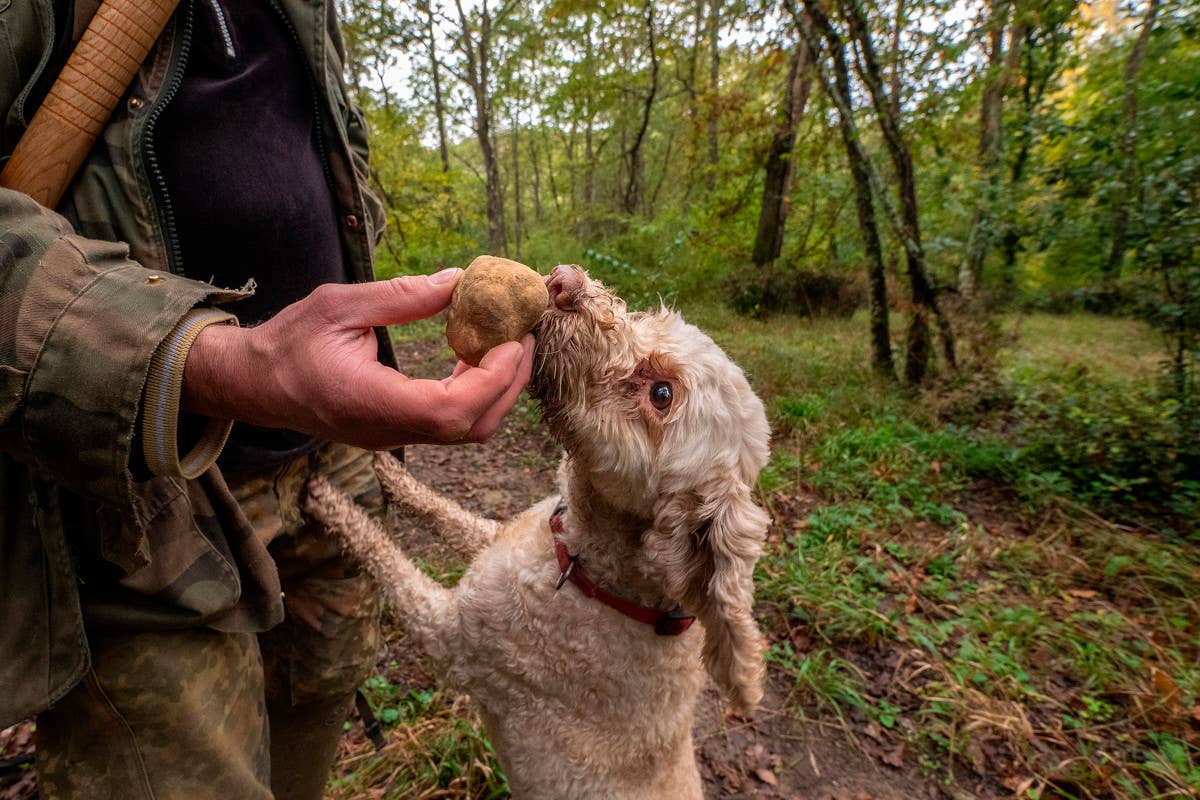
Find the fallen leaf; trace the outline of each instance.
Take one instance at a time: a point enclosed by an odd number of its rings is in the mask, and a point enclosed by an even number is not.
[[[1153,711],[1153,716],[1164,722],[1178,718],[1182,712],[1182,693],[1173,677],[1167,672],[1151,665],[1150,669],[1152,684],[1157,706]]]
[[[778,786],[778,780],[775,774],[771,770],[765,769],[757,769],[755,774],[762,782],[772,786]]]
[[[881,759],[884,763],[897,768],[902,768],[904,764],[905,744],[902,742],[892,750],[884,754]]]
[[[1067,594],[1071,596],[1082,599],[1092,599],[1096,597],[1098,593],[1094,590],[1084,589],[1068,589]]]
[[[879,723],[873,720],[865,726],[864,732],[866,735],[879,742],[883,741],[882,729]]]
[[[1033,785],[1035,778],[1031,777],[1010,776],[1005,778],[1002,782],[1004,786],[1012,791],[1018,797],[1023,796],[1029,788]]]

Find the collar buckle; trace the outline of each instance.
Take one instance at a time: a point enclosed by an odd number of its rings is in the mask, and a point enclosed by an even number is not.
[[[561,571],[554,587],[556,592],[561,589],[561,588],[567,581],[574,570],[577,559],[575,556],[570,556],[566,568]]]

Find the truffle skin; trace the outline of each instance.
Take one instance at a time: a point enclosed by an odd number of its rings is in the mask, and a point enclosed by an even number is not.
[[[491,348],[509,341],[517,341],[537,324],[548,304],[548,292],[541,275],[524,265],[507,259],[485,255],[475,258],[461,276],[452,295],[446,329],[447,342],[461,361],[476,367]]]

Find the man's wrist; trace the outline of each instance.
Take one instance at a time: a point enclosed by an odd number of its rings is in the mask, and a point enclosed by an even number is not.
[[[202,330],[192,345],[185,365],[181,396],[181,409],[212,417],[228,419],[245,419],[257,416],[252,406],[253,392],[246,391],[246,377],[250,371],[248,342],[251,332],[234,326],[211,325]]]

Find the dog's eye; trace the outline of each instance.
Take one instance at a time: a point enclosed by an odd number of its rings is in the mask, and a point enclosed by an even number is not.
[[[657,409],[664,410],[670,406],[672,402],[672,388],[669,382],[657,382],[650,388],[650,400],[652,405]]]

